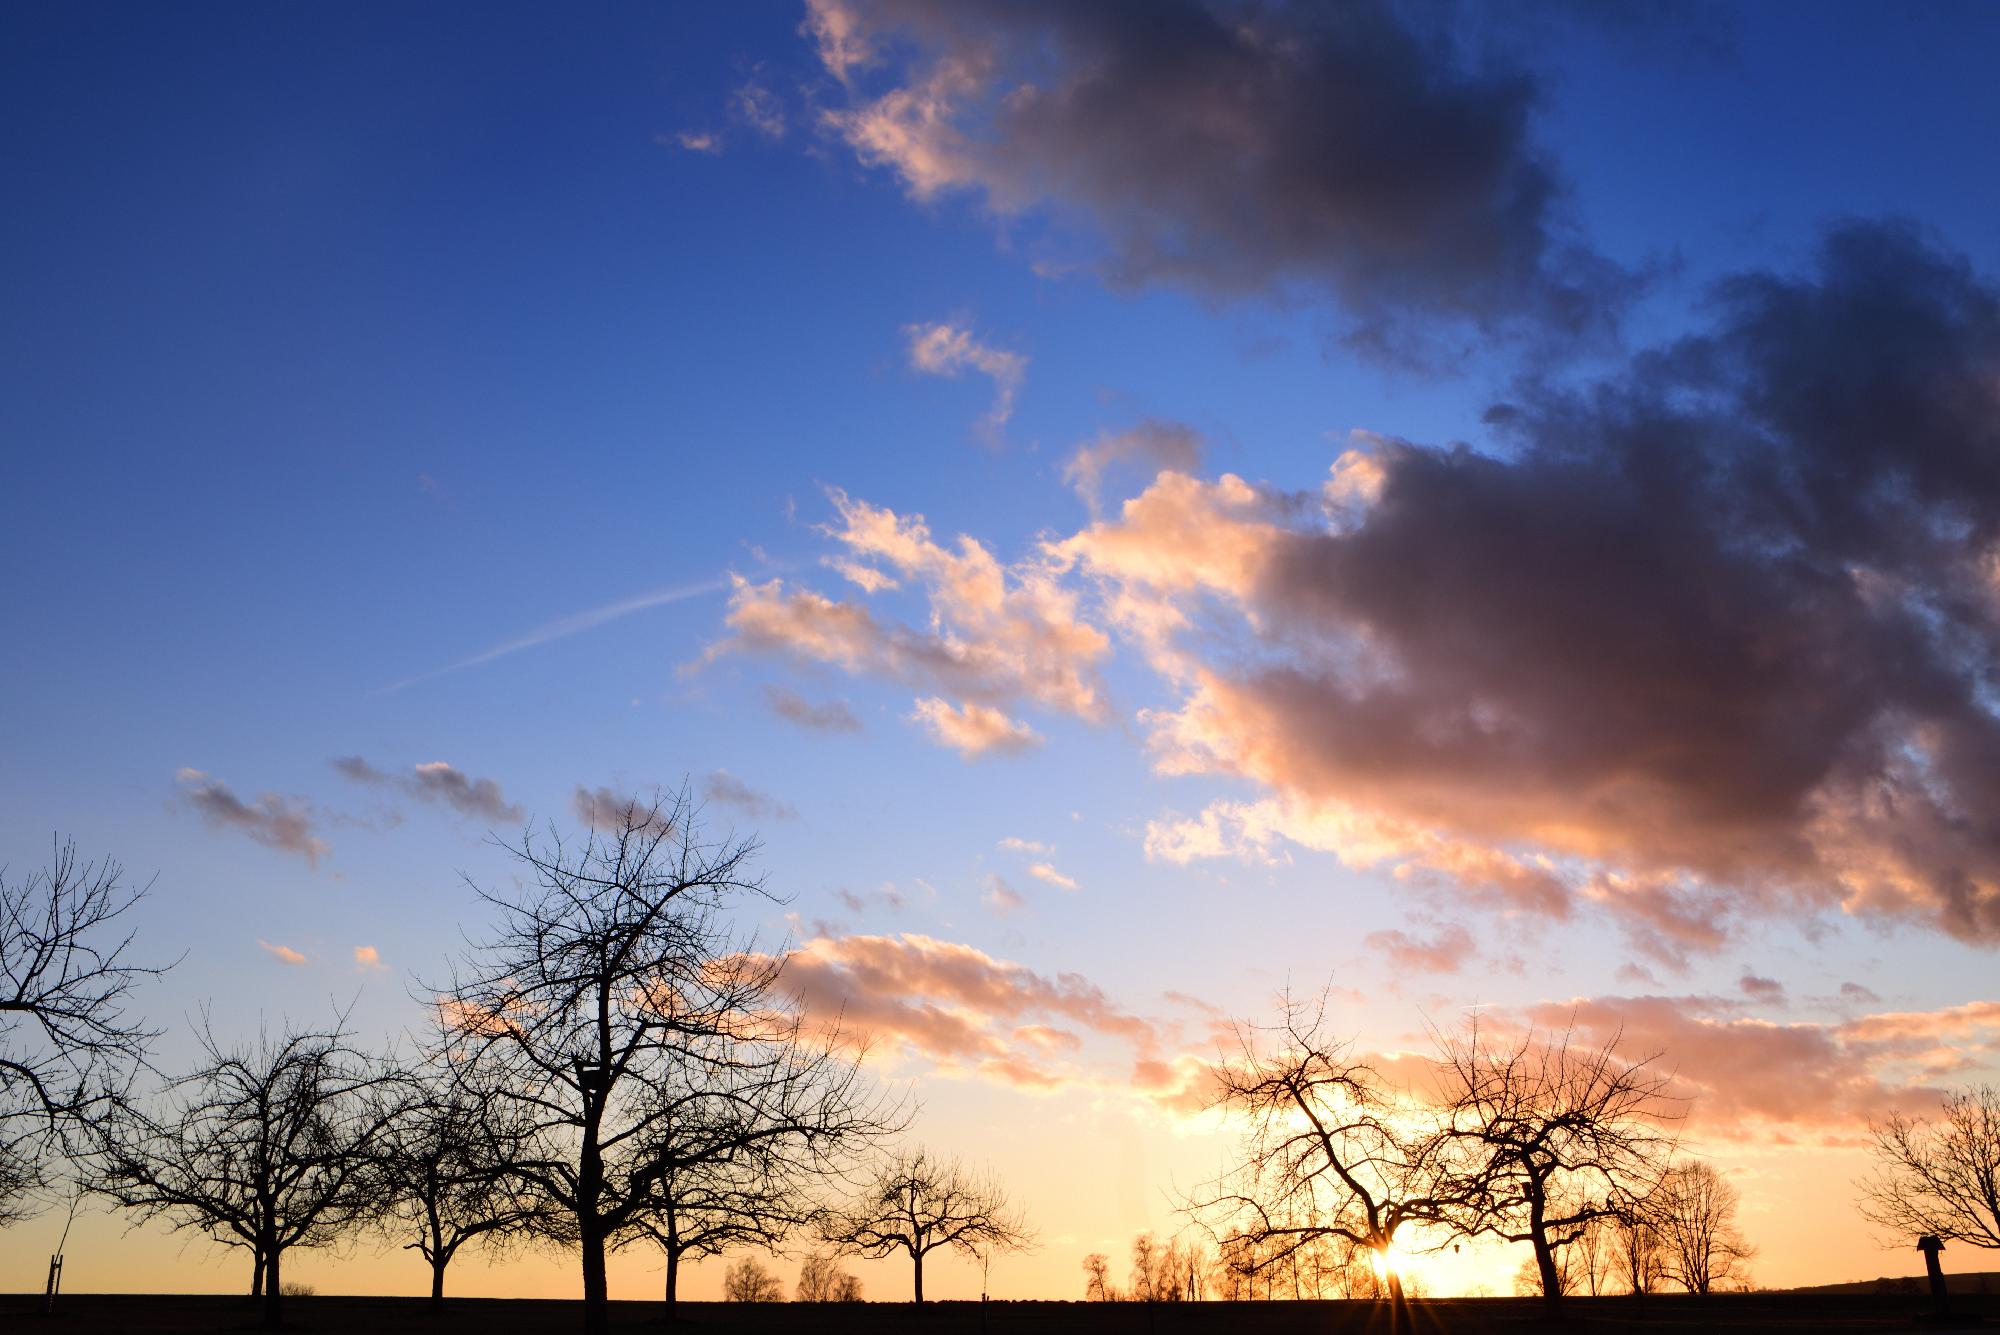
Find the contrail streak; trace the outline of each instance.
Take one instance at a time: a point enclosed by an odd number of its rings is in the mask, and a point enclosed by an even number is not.
[[[721,591],[728,586],[726,580],[714,579],[694,584],[659,590],[556,620],[535,628],[521,636],[444,667],[397,681],[370,693],[370,698],[395,693],[413,685],[466,669],[486,664],[521,651],[586,632],[641,611]]]

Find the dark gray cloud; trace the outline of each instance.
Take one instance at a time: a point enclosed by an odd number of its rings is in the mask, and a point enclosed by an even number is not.
[[[2000,942],[2000,343],[2000,294],[1912,227],[1848,224],[1830,234],[1806,274],[1747,273],[1715,289],[1713,330],[1636,359],[1625,373],[1583,390],[1531,383],[1492,417],[1506,454],[1380,441],[1373,454],[1378,492],[1352,521],[1286,528],[1270,540],[1246,601],[1268,633],[1258,662],[1217,671],[1200,722],[1240,769],[1291,795],[1366,805],[1494,847],[1539,847],[1602,869],[1587,892],[1623,911],[1664,960],[1719,945],[1738,906],[1924,914],[1966,941]]]
[[[253,801],[244,801],[224,782],[196,769],[184,768],[176,775],[183,788],[183,799],[213,827],[233,829],[266,846],[302,856],[315,868],[319,859],[330,852],[329,846],[314,833],[314,817],[310,805],[299,799],[268,792],[259,794]]]
[[[1364,340],[1399,343],[1439,320],[1480,331],[1587,333],[1608,326],[1634,280],[1581,242],[1570,221],[1561,178],[1530,129],[1541,89],[1535,76],[1454,30],[1447,9],[1367,0],[1338,4],[1269,4],[1200,0],[811,0],[823,58],[850,90],[850,105],[825,119],[866,161],[892,167],[918,198],[971,189],[1004,215],[1050,204],[1059,215],[1081,217],[1103,245],[1098,269],[1118,285],[1168,283],[1216,297],[1331,292]]]
[[[861,722],[844,701],[834,700],[816,704],[784,687],[767,684],[763,689],[767,705],[772,713],[802,727],[821,732],[859,732],[862,727]]]
[[[725,770],[717,770],[706,775],[702,781],[702,795],[706,801],[731,808],[752,820],[788,820],[796,818],[797,812],[792,806],[753,787]]]

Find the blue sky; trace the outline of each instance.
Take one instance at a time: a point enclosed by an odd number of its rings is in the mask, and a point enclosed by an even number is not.
[[[1739,270],[1798,276],[1841,219],[1905,218],[1984,285],[2000,273],[2000,183],[1984,164],[2000,125],[1990,66],[2000,14],[1981,6],[1760,5],[1690,9],[1629,26],[1564,9],[1455,11],[1464,68],[1504,68],[1531,82],[1523,154],[1553,174],[1562,233],[1640,280],[1616,340],[1548,348],[1517,323],[1490,337],[1418,309],[1453,347],[1426,366],[1375,357],[1343,338],[1356,309],[1311,266],[1232,288],[1102,277],[1090,266],[1121,244],[1056,148],[1022,139],[923,198],[907,161],[867,151],[853,128],[987,19],[941,37],[918,5],[857,8],[876,54],[844,83],[797,5],[606,6],[581,17],[525,6],[11,6],[1,18],[0,143],[12,206],[0,212],[0,625],[0,848],[13,868],[34,866],[55,831],[155,882],[142,941],[175,968],[145,999],[169,1023],[204,1001],[231,1027],[350,1001],[369,1032],[395,1031],[478,916],[460,874],[491,884],[509,871],[488,833],[571,816],[577,786],[729,792],[718,771],[762,797],[710,800],[711,819],[761,833],[778,903],[751,915],[766,939],[948,941],[1049,978],[1075,972],[1199,1057],[1204,1013],[1167,993],[1252,1016],[1286,978],[1355,989],[1354,1032],[1387,1047],[1418,1043],[1423,1022],[1474,1002],[1517,1010],[1583,998],[1735,998],[1678,1012],[1710,1024],[1827,1025],[1987,1001],[1993,935],[1937,928],[1922,886],[1893,904],[1854,887],[1797,914],[1756,888],[1793,870],[1673,867],[1516,827],[1485,839],[1585,887],[1596,874],[1693,876],[1728,908],[1720,939],[1648,955],[1618,916],[1504,913],[1393,856],[1341,853],[1284,835],[1182,863],[1148,850],[1148,827],[1293,792],[1250,759],[1168,773],[1158,726],[1188,699],[1109,618],[1081,567],[1062,576],[1107,640],[1101,714],[1055,707],[1037,686],[966,693],[775,644],[745,647],[728,576],[847,601],[917,633],[942,614],[921,570],[866,598],[824,562],[853,555],[830,489],[1025,567],[1093,519],[1063,470],[1080,446],[1151,420],[1186,424],[1203,442],[1190,476],[1310,494],[1362,433],[1507,457],[1523,448],[1482,416],[1538,374],[1545,389],[1623,374],[1636,351],[1717,325],[1713,280]],[[893,1069],[924,1092],[935,1139],[988,1144],[1045,1228],[1046,1253],[1008,1281],[1022,1292],[1067,1293],[1077,1255],[1169,1221],[1161,1192],[1212,1160],[1216,1136],[1117,1088],[1132,1055],[1095,1033],[1054,1094],[1001,1086],[908,1041]],[[1758,1110],[1712,1133],[1770,1200],[1815,1201],[1804,1164],[1856,1132]],[[1855,1220],[1756,1219],[1768,1282],[1846,1279],[1887,1264]],[[993,1132],[995,1106],[1078,1125],[1079,1156],[1119,1175],[1082,1205],[1024,1141]],[[965,758],[911,720],[919,697],[998,707],[1040,744]],[[329,762],[352,755],[402,777],[433,761],[499,784],[509,817],[341,777]],[[937,324],[1020,364],[1010,415],[995,429],[992,376],[923,372],[910,330]],[[193,797],[210,783],[308,815],[313,858],[206,818]],[[1265,604],[1248,623],[1185,603],[1214,632],[1183,650],[1209,666],[1295,651]],[[1385,932],[1442,942],[1456,924],[1478,943],[1429,975],[1391,964]],[[773,714],[767,688],[852,712],[853,730],[804,729]],[[688,595],[456,669],[571,618],[677,590]],[[952,108],[967,136],[1003,140],[989,86]],[[1883,1089],[1932,1087],[1917,1057],[1869,1052]],[[1784,1002],[1745,1011],[1744,975],[1778,980]],[[1109,476],[1104,516],[1161,478]],[[1990,1073],[1995,1030],[1971,1029],[1964,1049]],[[1741,1147],[1787,1140],[1820,1148],[1773,1160]],[[419,1281],[364,1268],[356,1287]],[[1024,903],[992,912],[996,875]]]

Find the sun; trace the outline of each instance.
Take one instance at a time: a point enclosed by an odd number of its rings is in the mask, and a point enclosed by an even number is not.
[[[1376,1250],[1371,1254],[1371,1262],[1379,1280],[1387,1281],[1393,1274],[1398,1280],[1407,1281],[1420,1267],[1420,1257],[1398,1244],[1393,1243],[1388,1247]]]

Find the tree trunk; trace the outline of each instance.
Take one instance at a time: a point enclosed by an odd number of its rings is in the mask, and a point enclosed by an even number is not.
[[[263,1292],[265,1264],[265,1257],[261,1248],[253,1248],[253,1280],[249,1295],[253,1301],[261,1299]]]
[[[282,1325],[281,1299],[282,1295],[280,1266],[281,1250],[274,1246],[269,1249],[267,1256],[267,1272],[265,1282],[262,1323],[265,1328],[276,1329]]]
[[[582,1270],[584,1297],[584,1335],[606,1335],[608,1328],[608,1295],[604,1238],[593,1223],[586,1225],[582,1238]]]
[[[923,1284],[923,1256],[921,1252],[913,1252],[914,1270],[914,1301],[918,1304],[924,1303]]]
[[[431,1307],[434,1312],[442,1308],[444,1293],[444,1277],[449,1258],[440,1252],[432,1258],[433,1275],[430,1299]]]
[[[678,1263],[680,1256],[678,1248],[666,1250],[664,1297],[665,1310],[664,1319],[669,1325],[677,1319],[677,1293]]]
[[[1537,1227],[1532,1236],[1532,1244],[1543,1291],[1543,1303],[1545,1315],[1552,1320],[1560,1318],[1562,1310],[1562,1288],[1560,1274],[1545,1231]]]

